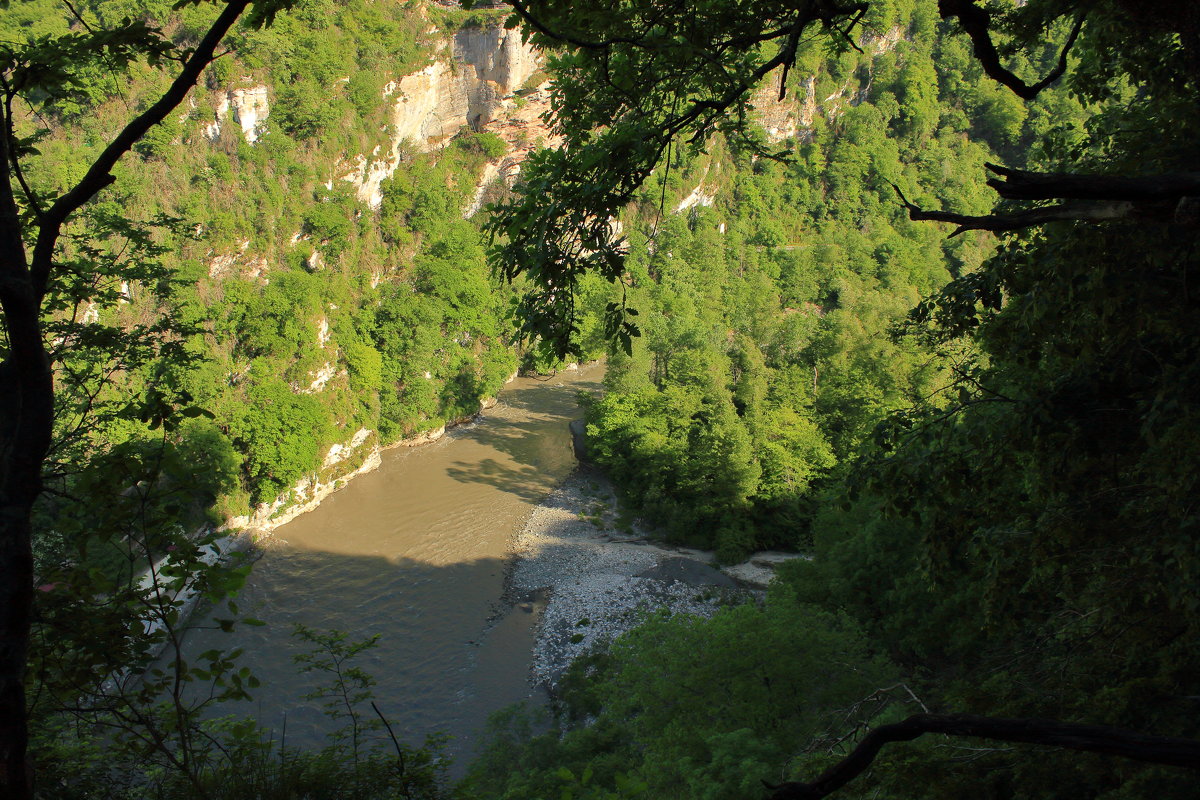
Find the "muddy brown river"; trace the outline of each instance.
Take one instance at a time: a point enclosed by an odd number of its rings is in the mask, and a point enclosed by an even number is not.
[[[546,379],[516,379],[501,392],[497,405],[479,422],[456,428],[434,444],[386,451],[380,469],[358,477],[315,509],[275,531],[238,601],[243,611],[266,621],[266,627],[240,627],[232,634],[192,630],[185,648],[193,654],[212,647],[245,649],[244,661],[262,682],[251,705],[225,706],[222,713],[251,712],[289,746],[320,748],[334,724],[322,714],[319,702],[302,699],[326,679],[298,673],[292,658],[305,647],[291,635],[296,623],[320,630],[339,629],[358,639],[380,634],[379,645],[358,657],[357,665],[376,677],[375,699],[401,740],[418,745],[429,733],[444,732],[453,737],[447,749],[460,770],[489,714],[516,701],[541,698],[527,683],[533,637],[534,614],[502,602],[508,545],[535,506],[575,467],[567,422],[580,416],[576,391],[598,389],[603,367],[594,365]]]

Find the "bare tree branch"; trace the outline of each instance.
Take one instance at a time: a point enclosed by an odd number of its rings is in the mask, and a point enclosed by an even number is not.
[[[918,714],[894,724],[881,726],[871,731],[848,756],[810,783],[792,782],[771,786],[770,800],[815,800],[826,797],[855,779],[869,768],[883,747],[889,743],[911,741],[929,733],[1041,745],[1111,755],[1144,762],[1200,770],[1200,741],[1179,738],[1152,736],[1112,727],[1030,719],[1007,719],[965,715]]]
[[[508,3],[527,25],[547,37],[570,44],[583,49],[606,49],[615,44],[627,44],[640,46],[643,41],[639,38],[629,38],[619,37],[596,41],[583,39],[550,29],[520,0],[507,0]]]
[[[1191,225],[1200,224],[1200,173],[1182,173],[1134,178],[1114,176],[1027,172],[987,163],[987,168],[1001,177],[989,179],[987,183],[1006,199],[1066,199],[1075,201],[1002,214],[968,215],[951,212],[925,210],[909,201],[896,184],[892,184],[911,220],[949,222],[959,226],[950,236],[956,236],[968,230],[984,230],[997,233],[1019,230],[1057,221],[1070,221],[1099,223],[1123,220]]]
[[[1024,100],[1031,100],[1044,89],[1061,77],[1066,71],[1068,54],[1074,45],[1082,28],[1085,16],[1082,12],[1077,15],[1071,31],[1059,57],[1056,67],[1041,80],[1034,84],[1028,84],[1002,65],[999,54],[990,36],[991,12],[976,5],[974,0],[939,0],[939,12],[944,20],[957,18],[964,31],[972,41],[974,54],[987,75],[1010,89]]]
[[[1185,196],[1200,196],[1200,172],[1173,173],[1136,177],[1105,175],[1085,175],[1069,173],[1044,173],[1013,169],[987,162],[986,168],[1000,177],[988,178],[987,183],[1006,199],[1044,200],[1049,199],[1126,200],[1130,201],[1177,200]]]

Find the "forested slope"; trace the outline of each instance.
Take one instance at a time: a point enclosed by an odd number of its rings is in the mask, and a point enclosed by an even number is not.
[[[766,123],[771,147],[787,154],[781,161],[717,142],[703,154],[676,153],[647,182],[628,216],[627,301],[642,332],[628,357],[619,352],[610,361],[607,395],[591,409],[592,452],[641,510],[680,540],[718,549],[721,559],[736,559],[757,548],[805,546],[817,500],[869,446],[874,427],[890,412],[935,399],[949,382],[955,360],[911,339],[890,335],[912,309],[954,277],[974,273],[995,243],[983,233],[948,239],[942,229],[910,221],[894,186],[923,201],[983,214],[991,201],[976,180],[986,162],[1004,158],[1018,166],[1052,125],[1067,130],[1087,118],[1082,106],[1062,92],[1047,93],[1027,109],[985,79],[965,39],[938,25],[931,5],[874,9],[855,49],[830,57],[820,42],[800,50],[785,101],[778,100],[776,82],[754,96],[757,120]]]
[[[170,402],[183,398],[213,415],[187,420],[167,437],[168,477],[192,496],[178,522],[192,527],[212,502],[215,521],[245,514],[263,503],[260,518],[309,496],[315,483],[329,483],[361,462],[372,449],[473,414],[518,367],[505,320],[507,299],[488,278],[478,227],[465,216],[505,184],[496,167],[512,168],[541,135],[528,99],[516,96],[537,68],[537,56],[491,14],[400,3],[313,4],[279,16],[270,28],[239,30],[180,111],[152,130],[116,170],[114,187],[73,228],[80,258],[95,250],[111,258],[110,275],[87,276],[63,286],[57,348],[62,360],[59,425],[66,441],[57,458],[70,474],[83,464],[102,461],[132,483],[162,447],[160,432],[118,417],[121,404],[154,391]],[[164,88],[167,74],[143,67],[127,77],[100,71],[62,93],[30,127],[45,125],[25,176],[35,191],[60,192],[128,114]],[[178,42],[196,36],[211,12],[205,7],[172,12],[169,4],[103,2],[80,7],[83,19],[109,25],[127,15],[164,26]],[[56,33],[79,23],[58,3],[22,3],[5,15],[12,36]],[[105,359],[111,338],[142,325],[156,329],[148,350],[171,344],[174,359],[124,353],[117,372]],[[505,139],[482,128],[493,118],[505,124]],[[85,419],[88,432],[67,433]]]
[[[555,227],[532,192],[501,208],[494,225],[519,243],[498,253],[497,262],[555,289],[599,275],[625,287],[634,316],[614,307],[609,324],[633,353],[613,361],[611,392],[590,411],[598,456],[639,505],[682,539],[712,543],[728,556],[760,543],[812,541],[812,559],[790,563],[761,607],[739,606],[710,619],[656,618],[576,666],[554,731],[537,737],[518,715],[503,720],[470,785],[478,797],[749,797],[771,784],[773,798],[850,797],[1188,797],[1195,792],[1197,642],[1195,488],[1196,228],[1193,212],[1199,21],[1191,4],[1032,2],[984,9],[973,3],[873,3],[860,21],[857,7],[756,8],[714,3],[694,17],[639,5],[612,19],[550,1],[522,7],[543,42],[559,42],[559,92],[585,109],[565,115],[567,152],[538,162],[529,183],[556,181],[570,190],[554,208]],[[574,254],[571,236],[594,236],[589,220],[636,192],[652,204],[676,146],[699,160],[691,183],[667,192],[680,199],[703,180],[717,131],[751,152],[740,85],[778,82],[770,64],[803,63],[799,32],[819,32],[857,68],[865,100],[816,130],[785,165],[749,155],[725,199],[744,198],[759,213],[743,220],[720,196],[689,220],[663,218],[646,247],[644,229]],[[525,323],[568,351],[573,309],[544,291],[528,298]],[[892,57],[854,50],[838,35],[858,22],[885,38],[896,13],[904,23]],[[1123,758],[1105,746],[1143,734],[1178,738],[1149,744],[1171,768]],[[800,98],[861,97],[837,80],[812,93],[794,66],[791,87]],[[1050,735],[1054,722],[1096,725],[1101,746]],[[657,79],[652,99],[621,93],[638,76]],[[735,42],[766,40],[757,58],[742,59]],[[622,178],[607,181],[592,164],[619,161]],[[520,234],[534,220],[551,232],[548,243]],[[853,768],[825,773],[859,745]],[[992,171],[990,198],[982,158],[1005,165]],[[897,737],[878,751],[871,729]],[[1058,92],[1038,80],[1066,73]],[[511,260],[518,251],[535,254],[524,268]],[[598,116],[624,122],[598,133]],[[994,254],[978,232],[998,232]],[[1166,762],[1171,747],[1191,755]]]

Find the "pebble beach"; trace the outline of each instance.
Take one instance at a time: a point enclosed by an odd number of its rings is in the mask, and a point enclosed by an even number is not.
[[[761,593],[773,573],[773,565],[796,554],[760,553],[745,563],[722,571],[710,566],[712,553],[655,542],[635,523],[618,517],[616,499],[609,483],[590,469],[577,470],[536,508],[512,544],[513,562],[507,589],[511,600],[540,610],[530,680],[553,690],[571,661],[599,641],[613,638],[633,627],[645,615],[665,608],[671,612],[709,616],[724,602]]]

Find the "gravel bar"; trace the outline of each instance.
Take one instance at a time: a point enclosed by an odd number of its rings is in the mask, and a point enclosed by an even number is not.
[[[572,660],[597,642],[614,637],[632,628],[645,614],[663,608],[675,613],[711,616],[730,592],[743,592],[731,578],[708,566],[712,553],[650,542],[643,531],[627,524],[622,531],[613,511],[617,504],[609,484],[593,472],[580,470],[573,474],[536,509],[512,545],[515,562],[509,577],[512,597],[540,595],[547,601],[539,622],[530,681],[553,688]]]

